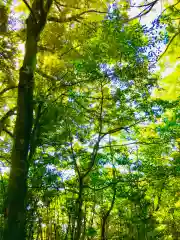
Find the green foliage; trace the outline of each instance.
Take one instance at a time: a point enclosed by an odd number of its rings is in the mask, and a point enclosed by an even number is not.
[[[180,210],[179,192],[180,162],[180,142],[179,107],[178,88],[174,89],[178,82],[178,63],[171,74],[165,77],[160,83],[163,89],[162,93],[157,85],[159,73],[151,71],[149,67],[149,58],[140,49],[149,46],[149,41],[137,19],[127,22],[129,4],[125,1],[119,1],[114,11],[110,10],[106,13],[111,1],[64,1],[54,2],[38,44],[37,64],[34,76],[35,84],[33,103],[33,125],[28,153],[28,162],[29,166],[27,179],[26,234],[28,240],[39,239],[61,239],[68,240],[103,239],[103,230],[107,239],[178,239],[179,234]],[[11,167],[11,152],[14,135],[13,131],[15,124],[18,77],[18,69],[24,54],[20,49],[25,40],[26,31],[22,25],[19,30],[9,31],[7,37],[0,39],[1,58],[0,63],[0,128],[1,132],[0,145],[0,158],[3,167]],[[177,30],[177,25],[171,18],[178,18],[179,4],[176,8],[172,6],[163,13],[159,20],[167,25],[168,36],[173,36]],[[0,169],[0,214],[1,222],[0,235],[3,230],[4,220],[3,206],[6,195],[8,177],[9,173],[4,173],[5,168]],[[170,60],[170,64],[174,65],[176,49],[174,42],[160,60],[162,72],[166,63],[165,56]],[[16,6],[11,6],[22,22],[30,11],[25,4],[18,2]],[[10,109],[14,109],[11,115],[7,114]]]

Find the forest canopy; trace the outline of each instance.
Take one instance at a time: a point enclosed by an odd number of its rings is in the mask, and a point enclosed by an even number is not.
[[[0,5],[0,240],[116,240],[121,239],[148,240],[152,239],[173,240],[180,240],[180,102],[180,0],[133,1],[119,0],[1,0]]]

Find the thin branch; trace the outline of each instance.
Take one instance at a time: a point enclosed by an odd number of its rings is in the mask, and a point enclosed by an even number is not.
[[[30,12],[36,23],[37,23],[37,21],[34,13],[28,2],[25,0],[23,0],[24,4],[26,5]]]
[[[57,81],[55,82],[59,81],[63,80],[63,78],[69,73],[67,72],[62,76],[58,78],[55,77],[47,74],[45,73],[40,69],[36,69],[36,73],[37,73],[43,77],[51,81]],[[50,87],[47,91],[49,92],[51,90],[56,90],[58,88],[66,87],[70,87],[81,83],[88,82],[90,81],[88,80],[82,80],[78,81],[69,83],[66,83],[60,82],[60,85],[58,86],[56,86],[53,88]],[[48,95],[49,97],[49,94]]]
[[[28,162],[31,163],[33,157],[36,151],[37,144],[36,144],[39,137],[40,132],[39,131],[40,124],[40,120],[42,112],[43,102],[40,102],[38,106],[37,107],[37,111],[36,116],[35,118],[33,127],[31,135],[30,145],[30,149],[28,157]]]
[[[82,8],[71,6],[69,6],[65,4],[59,3],[57,3],[59,6],[64,7],[76,9],[80,10]]]
[[[98,147],[101,149],[106,148],[110,148],[111,146],[114,147],[118,147],[132,145],[142,144],[143,145],[152,145],[168,143],[169,142],[132,142],[130,143],[121,144],[113,145],[109,146],[111,145],[102,146]]]
[[[130,5],[130,7],[138,7],[136,8],[146,7],[151,5],[157,2],[157,0],[154,1],[146,4],[140,5]]]
[[[114,206],[114,205],[116,198],[116,191],[117,193],[116,185],[114,185],[114,187],[113,191],[114,189],[113,196],[109,210],[107,211],[105,217],[105,221],[107,221],[107,219],[109,216]]]
[[[98,188],[94,188],[88,185],[84,185],[84,188],[88,188],[94,191],[100,191],[108,188],[112,186],[113,185],[115,185],[120,182],[124,182],[123,179],[119,179],[121,180],[113,181],[109,183],[105,186]]]
[[[0,156],[0,158],[1,158],[7,162],[9,164],[11,164],[11,160],[10,162],[9,160],[4,157],[6,156]],[[4,166],[2,167],[6,167],[6,166],[1,160],[0,163]]]
[[[178,0],[175,4],[171,5],[164,9],[160,15],[159,14],[158,19],[160,19],[164,12],[168,10],[169,8],[173,8],[178,4],[180,3],[180,0]]]
[[[77,104],[79,106],[88,112],[92,114],[94,114],[92,115],[98,117],[98,115],[96,110],[92,110],[83,106],[83,104],[81,104],[78,100],[74,98],[74,100]]]
[[[93,151],[91,155],[91,159],[90,164],[87,171],[86,172],[83,176],[84,179],[87,176],[94,166],[97,154],[99,149],[99,145],[102,138],[101,135],[102,134],[103,120],[102,113],[103,115],[103,104],[104,100],[103,87],[101,82],[101,100],[99,121],[99,129],[98,138],[96,144],[94,146]]]
[[[4,126],[2,130],[8,134],[11,138],[14,138],[14,135],[5,127]]]
[[[104,14],[108,12],[105,12],[99,11],[92,9],[86,11],[79,13],[81,14],[77,14],[67,18],[58,18],[51,16],[48,18],[48,21],[51,21],[59,23],[64,23],[73,21],[77,21],[78,19],[82,19],[82,16],[87,13],[99,13]]]
[[[126,131],[130,128],[137,125],[138,124],[142,122],[142,120],[138,121],[137,122],[130,125],[126,127],[121,127],[113,129],[111,129],[105,133],[102,133],[101,139],[105,137],[106,135],[115,133],[122,130],[126,130]]]
[[[53,49],[40,45],[38,47],[38,51],[45,51],[53,53],[55,52],[55,49]]]
[[[75,49],[83,45],[80,44],[79,45],[75,47],[71,47],[71,48],[64,52],[59,56],[61,60],[61,56],[62,57],[67,54],[73,50],[77,50]]]
[[[6,119],[13,115],[15,115],[15,111],[17,108],[18,107],[14,107],[14,108],[9,110],[0,120],[0,133],[4,128],[4,126]]]
[[[41,69],[37,68],[36,70],[36,74],[37,73],[43,77],[51,81],[57,81],[58,79],[56,77],[48,75],[49,74],[44,73]]]
[[[171,18],[172,21],[180,20],[180,17],[176,18],[172,19],[174,18]]]
[[[60,13],[62,12],[61,8],[59,7],[61,7],[59,3],[55,0],[56,1],[54,1],[56,6]]]
[[[140,17],[144,16],[149,13],[158,1],[159,0],[156,0],[154,1],[149,4],[147,4],[147,7],[137,15],[129,19],[125,19],[126,22],[128,22],[138,18],[142,18]]]
[[[171,39],[170,40],[165,50],[160,56],[157,60],[158,61],[163,57],[168,50],[170,46],[174,40],[180,33],[180,31],[176,33],[175,33]]]
[[[8,87],[4,89],[0,92],[0,96],[4,94],[6,92],[13,89],[18,88],[18,86],[10,86],[12,87]]]
[[[71,150],[72,158],[75,168],[78,174],[79,180],[81,178],[81,174],[79,168],[77,164],[76,158],[73,147],[72,143],[73,137],[72,139],[70,128],[66,121],[65,120],[66,124],[66,128],[68,131],[69,138],[70,142],[70,146]]]

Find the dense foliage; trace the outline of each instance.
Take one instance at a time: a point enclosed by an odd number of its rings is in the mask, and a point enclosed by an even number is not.
[[[143,18],[150,16],[160,1],[129,3],[125,1],[46,0],[14,1],[3,0],[0,4],[0,175],[0,240],[49,240],[132,239],[142,240],[147,239],[180,239],[180,143],[179,66],[180,30],[180,1],[162,2],[162,11],[148,26],[143,23]],[[130,12],[132,8],[137,8],[137,15],[131,17]]]

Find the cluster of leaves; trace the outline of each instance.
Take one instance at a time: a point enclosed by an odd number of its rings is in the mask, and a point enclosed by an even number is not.
[[[103,239],[178,239],[180,218],[179,183],[180,170],[179,166],[180,152],[179,100],[161,97],[166,100],[152,98],[152,92],[157,85],[158,73],[152,72],[150,66],[152,62],[147,50],[164,40],[164,35],[154,39],[137,20],[126,21],[128,4],[122,1],[118,10],[118,4],[110,6],[107,14],[108,1],[73,1],[56,1],[51,11],[46,25],[38,44],[37,67],[35,71],[35,81],[33,119],[33,126],[28,156],[29,168],[27,184],[28,188],[26,214],[27,225],[26,230],[27,239]],[[0,154],[2,161],[0,185],[0,200],[2,228],[4,223],[4,211],[3,206],[7,188],[8,173],[4,173],[6,167],[10,167],[10,154],[14,136],[13,132],[16,109],[18,75],[17,66],[22,60],[22,52],[16,49],[23,44],[25,31],[21,25],[20,30],[10,31],[6,38],[0,38],[0,46],[2,50],[0,62],[0,106],[1,112],[0,129],[1,133]],[[166,9],[160,18],[163,24],[169,24],[167,30],[170,37],[172,28],[169,18],[177,17],[178,3]],[[15,7],[14,11],[19,12],[19,19],[23,21],[24,15],[28,15],[27,6],[23,2]],[[166,51],[170,59],[174,53]]]

